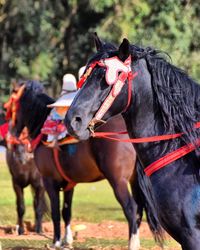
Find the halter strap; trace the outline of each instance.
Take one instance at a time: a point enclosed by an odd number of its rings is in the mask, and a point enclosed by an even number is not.
[[[121,91],[122,89],[125,84],[126,80],[128,81],[128,97],[127,104],[125,108],[126,111],[129,106],[131,101],[131,91],[132,89],[131,84],[132,86],[131,81],[137,76],[137,72],[133,73],[132,74],[131,67],[131,55],[123,62],[117,57],[107,58],[96,61],[91,64],[84,75],[82,76],[77,85],[78,88],[81,88],[87,79],[91,74],[93,69],[98,65],[102,67],[106,67],[106,81],[108,85],[113,85],[113,86],[110,91],[110,92],[96,113],[94,117],[90,122],[88,126],[92,133],[93,131],[94,133],[94,125],[99,122],[102,122],[102,119],[105,114],[111,106],[114,101]],[[118,72],[120,72],[119,76]],[[114,68],[115,70],[112,69]]]
[[[59,160],[59,152],[57,148],[53,148],[54,159],[56,164],[56,167],[59,173],[63,179],[67,181],[68,184],[66,186],[63,191],[68,191],[72,189],[77,183],[75,182],[66,175],[65,172],[64,172]]]
[[[189,153],[193,151],[194,151],[197,146],[200,146],[200,139],[196,141],[195,140],[195,145],[194,143],[190,143],[186,145],[181,147],[174,151],[164,156],[150,164],[149,166],[144,169],[144,171],[147,176],[151,176],[153,173],[175,161],[179,159]]]
[[[189,153],[193,151],[194,151],[197,146],[200,146],[200,139],[199,139],[194,143],[190,143],[175,150],[169,153],[157,160],[152,163],[144,169],[144,171],[147,176],[151,176],[153,173],[175,161],[179,159]],[[115,141],[133,143],[141,143],[152,142],[168,140],[177,138],[181,137],[184,133],[171,134],[165,135],[154,136],[150,137],[136,138],[125,139],[113,137],[114,136],[121,134],[127,134],[127,131],[122,131],[120,132],[96,132],[92,134],[93,137],[111,139],[109,140]],[[196,129],[200,127],[200,122],[196,122],[194,126]]]
[[[125,111],[129,107],[131,99],[131,80],[135,78],[137,74],[137,72],[133,74],[131,70],[125,71],[122,70],[118,77],[117,81],[109,81],[106,75],[106,79],[108,84],[113,86],[109,94],[102,104],[92,120],[91,120],[89,124],[89,128],[91,132],[93,137],[106,138],[114,141],[138,143],[143,143],[161,141],[182,137],[183,133],[172,134],[155,136],[142,138],[120,139],[112,136],[122,134],[127,134],[127,131],[115,132],[94,132],[94,125],[101,120],[104,115],[108,110],[121,90],[124,85],[126,80],[128,80],[128,100],[127,105]],[[200,139],[194,143],[190,143],[162,157],[156,161],[152,163],[144,170],[147,176],[149,176],[159,169],[182,157],[187,154],[195,150],[196,146],[200,146]],[[91,73],[93,69],[96,65],[106,66],[106,60],[112,60],[112,58],[108,58],[103,60],[97,61],[91,64],[85,74],[78,83],[78,87],[82,87],[87,78]],[[131,68],[131,58],[129,55],[128,61],[124,62],[123,66],[127,66]],[[196,128],[200,128],[200,121],[194,125]],[[108,72],[108,66],[107,69]]]

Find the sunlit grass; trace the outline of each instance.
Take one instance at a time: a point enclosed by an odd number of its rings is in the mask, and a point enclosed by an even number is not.
[[[109,220],[126,221],[120,206],[115,198],[112,190],[106,180],[94,183],[86,184],[79,184],[75,187],[75,191],[73,205],[73,218],[91,222],[100,222],[103,220]],[[7,167],[5,163],[4,157],[0,152],[0,225],[10,225],[15,226],[17,217],[15,203],[15,195],[12,186],[11,178]],[[75,250],[100,249],[111,249],[117,246],[123,249],[127,249],[127,240],[121,239],[103,239],[87,238],[84,243],[74,242]],[[20,239],[14,240],[8,238],[6,239],[0,239],[3,249],[44,249],[44,244],[51,244],[52,240],[24,240]],[[32,194],[30,189],[28,186],[25,190],[26,213],[24,219],[29,221],[34,222],[34,215],[32,205]],[[156,246],[153,239],[145,239],[141,238],[141,245],[143,250],[152,249]],[[174,250],[180,249],[175,241],[171,240],[172,241],[166,241],[166,250],[169,247]],[[61,193],[61,199],[62,197],[62,191]]]
[[[74,198],[73,203],[73,218],[79,219],[92,222],[100,222],[106,219],[112,220],[125,221],[125,218],[121,208],[115,198],[112,190],[109,184],[105,181],[98,182],[87,184],[78,184],[75,188]],[[12,185],[11,177],[8,168],[4,162],[1,156],[0,167],[0,205],[1,209],[0,218],[0,224],[4,224],[8,225],[16,223],[16,209],[15,194]],[[30,187],[24,188],[25,201],[26,207],[25,220],[33,220],[34,216],[32,207],[33,199]],[[61,200],[62,202],[62,192],[60,192]]]
[[[86,241],[82,242],[75,242],[74,245],[74,250],[80,250],[105,249],[107,250],[114,249],[117,247],[121,249],[122,250],[126,250],[127,248],[127,242],[126,240],[118,239],[103,239],[87,238]],[[40,249],[44,249],[45,245],[51,245],[51,241],[49,240],[24,240],[20,239],[13,241],[15,240],[7,239],[1,239],[1,244],[4,250],[5,249],[35,249],[39,250]],[[154,250],[156,245],[153,239],[141,239],[141,250]],[[166,241],[164,248],[166,250],[171,249],[176,250],[180,250],[180,247],[173,241]]]

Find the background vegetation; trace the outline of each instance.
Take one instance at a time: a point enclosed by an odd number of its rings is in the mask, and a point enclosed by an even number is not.
[[[124,36],[129,38],[132,43],[138,44],[144,46],[152,46],[169,53],[172,59],[173,63],[187,70],[196,80],[200,81],[200,6],[198,0],[122,0],[26,0],[0,0],[0,92],[2,101],[5,94],[8,94],[11,80],[21,78],[38,79],[46,83],[49,87],[50,94],[55,95],[60,91],[60,86],[62,82],[62,77],[64,73],[71,72],[77,76],[78,69],[85,64],[89,55],[91,55],[94,46],[91,37],[91,33],[97,31],[100,37],[106,40],[119,44]]]

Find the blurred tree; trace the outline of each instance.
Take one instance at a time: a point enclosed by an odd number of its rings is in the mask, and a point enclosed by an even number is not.
[[[69,72],[73,73],[77,76],[78,69],[85,64],[88,57],[92,52],[94,48],[90,37],[92,32],[97,31],[100,37],[113,42],[119,44],[124,37],[128,37],[131,42],[144,46],[153,46],[170,54],[174,63],[181,67],[185,68],[195,78],[200,81],[200,9],[199,0],[128,0],[124,1],[120,0],[60,0],[56,1],[52,0],[0,0],[0,88],[4,90],[12,78],[33,78],[50,83],[51,90],[51,95],[55,95],[59,92],[63,74]]]
[[[104,38],[114,41],[119,44],[123,37],[128,37],[132,43],[144,46],[151,46],[166,52],[171,56],[173,63],[189,71],[189,72],[196,80],[200,81],[200,20],[200,7],[199,0],[170,0],[166,1],[162,0],[131,0],[127,1],[113,0],[107,1],[113,4],[114,8],[97,27],[98,33],[103,35]],[[103,11],[102,6],[102,2],[94,1],[90,0],[95,3],[93,7],[100,11]]]

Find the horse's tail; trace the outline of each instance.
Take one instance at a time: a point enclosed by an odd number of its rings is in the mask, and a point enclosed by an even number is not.
[[[136,164],[137,178],[139,189],[139,194],[138,203],[142,202],[143,208],[145,209],[147,221],[150,229],[154,236],[155,241],[156,241],[161,245],[163,245],[164,237],[164,231],[161,225],[158,217],[158,213],[155,199],[153,194],[152,187],[151,183],[149,179],[145,174],[141,165],[139,161],[137,161]]]

